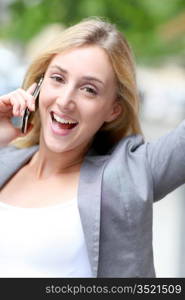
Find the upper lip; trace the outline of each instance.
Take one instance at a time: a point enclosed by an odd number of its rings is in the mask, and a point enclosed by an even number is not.
[[[78,121],[73,119],[69,116],[65,114],[61,114],[57,112],[53,111],[50,112],[53,113],[59,116],[59,117],[64,119],[67,120],[75,122],[79,123],[78,122]]]

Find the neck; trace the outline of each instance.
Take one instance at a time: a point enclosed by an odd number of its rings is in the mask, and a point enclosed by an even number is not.
[[[38,151],[33,157],[29,164],[29,166],[32,170],[33,175],[36,180],[41,180],[59,176],[63,174],[74,172],[81,169],[80,168],[80,167],[84,159],[86,152],[87,154],[87,149],[84,151],[76,149],[71,150],[60,153],[53,152],[51,151],[41,143]]]

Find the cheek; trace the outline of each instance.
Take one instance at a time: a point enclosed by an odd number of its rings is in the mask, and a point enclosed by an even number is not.
[[[102,103],[102,104],[96,107],[95,107],[92,117],[96,120],[98,121],[99,119],[100,122],[105,119],[109,111],[109,109],[108,105],[106,105]]]
[[[40,93],[39,101],[39,105],[40,109],[45,108],[51,105],[53,101],[52,102],[52,98],[49,93],[45,92],[41,92],[43,93]]]
[[[83,104],[85,105],[80,105],[79,110],[81,114],[82,119],[89,124],[93,124],[94,123],[96,124],[101,118],[101,108],[96,106],[87,105]]]
[[[95,131],[99,129],[103,124],[105,119],[105,111],[102,109],[95,109],[94,111],[88,114],[87,113],[85,117],[86,121],[86,124],[87,122],[88,126],[92,128],[92,130],[96,130]]]

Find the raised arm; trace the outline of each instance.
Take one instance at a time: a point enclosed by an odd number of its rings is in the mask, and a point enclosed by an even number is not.
[[[154,141],[145,144],[146,150],[146,154],[149,168],[150,168],[153,180],[154,201],[158,200],[162,198],[169,193],[181,185],[185,183],[185,119],[179,126],[165,135]]]

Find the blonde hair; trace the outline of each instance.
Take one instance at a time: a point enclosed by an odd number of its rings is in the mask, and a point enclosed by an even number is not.
[[[65,50],[86,45],[96,45],[105,50],[112,64],[118,83],[118,94],[117,101],[119,101],[122,106],[122,113],[117,118],[117,119],[109,123],[104,123],[94,137],[94,147],[100,152],[106,151],[122,139],[122,138],[131,134],[142,134],[138,118],[139,112],[139,98],[136,84],[134,60],[131,49],[122,33],[117,30],[115,25],[103,20],[102,18],[94,17],[82,20],[80,23],[70,27],[59,34],[53,41],[31,64],[25,76],[23,83],[23,88],[27,89],[32,83],[39,79],[46,70],[53,57]],[[29,147],[39,143],[41,123],[40,122],[39,110],[37,110],[34,115],[32,122],[34,126],[33,128],[26,136],[17,138],[11,143],[19,148]]]

